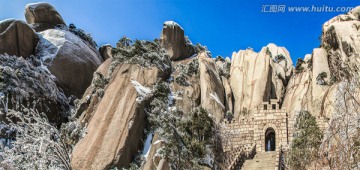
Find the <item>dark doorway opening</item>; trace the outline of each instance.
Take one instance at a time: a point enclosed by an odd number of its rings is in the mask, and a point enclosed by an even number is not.
[[[265,151],[275,151],[276,147],[275,149],[276,145],[275,130],[272,128],[270,127],[266,130],[265,135]]]

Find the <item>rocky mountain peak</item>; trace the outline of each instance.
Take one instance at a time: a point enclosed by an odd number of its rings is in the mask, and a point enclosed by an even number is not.
[[[185,35],[183,29],[180,25],[173,21],[167,21],[163,23],[165,24],[164,25],[161,33],[160,40],[162,46],[170,57],[171,60],[179,60],[187,58],[191,56],[195,53],[195,51],[190,41]]]
[[[360,93],[359,73],[360,49],[360,6],[347,13],[337,16],[324,23],[320,47],[298,60],[295,66],[287,49],[271,42],[257,51],[249,48],[233,52],[231,59],[218,56],[214,59],[206,46],[192,44],[179,24],[173,21],[164,22],[160,37],[154,41],[136,40],[123,36],[114,47],[108,44],[98,47],[90,34],[72,24],[66,25],[63,19],[53,6],[47,3],[34,3],[26,5],[25,12],[26,22],[14,19],[0,21],[0,165],[10,169],[35,169],[39,167],[66,169],[156,169],[160,170],[175,169],[227,169],[237,167],[246,159],[265,150],[279,150],[293,146],[291,140],[296,137],[294,122],[302,115],[312,118],[315,129],[328,129],[323,133],[334,132],[330,127],[346,119],[337,119],[342,113],[352,109],[347,116],[354,116],[354,105],[360,107],[359,102],[352,102],[350,107],[341,110],[340,104],[359,99]],[[359,114],[349,120],[354,127],[353,131],[359,134],[358,127]],[[283,152],[272,152],[267,163],[273,167],[272,159]],[[339,97],[344,86],[349,94]],[[318,146],[322,141],[326,150],[326,140],[319,140]],[[333,146],[330,142],[329,152],[333,151]],[[358,85],[345,86],[354,82]],[[18,117],[12,121],[15,112]],[[272,139],[277,139],[269,147]],[[13,128],[11,135],[7,132]]]

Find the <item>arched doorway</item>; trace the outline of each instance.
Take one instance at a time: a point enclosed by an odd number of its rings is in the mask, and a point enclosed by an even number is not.
[[[265,151],[275,151],[276,147],[275,149],[276,145],[275,130],[272,128],[270,127],[266,129],[265,134]]]

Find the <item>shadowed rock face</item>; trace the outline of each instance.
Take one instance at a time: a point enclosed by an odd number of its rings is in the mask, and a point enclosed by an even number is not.
[[[0,22],[0,54],[2,54],[6,53],[10,55],[22,56],[22,57],[26,58],[35,53],[35,48],[36,47],[39,40],[38,36],[33,29],[28,26],[24,21],[13,19],[8,19],[10,20],[5,20]]]
[[[75,146],[72,156],[72,165],[74,169],[109,169],[113,165],[119,168],[128,167],[132,158],[141,148],[143,140],[145,124],[145,117],[144,108],[148,103],[148,99],[139,100],[138,93],[133,84],[134,80],[145,87],[152,87],[158,79],[164,77],[164,73],[155,67],[145,68],[135,64],[120,64],[115,68],[110,81],[106,87],[104,96],[96,103],[92,103],[90,107],[83,113],[80,119],[88,123],[87,130],[88,134]],[[104,67],[98,68],[104,70]]]
[[[195,51],[191,44],[188,43],[184,34],[184,31],[180,25],[173,21],[168,21],[164,23],[164,26],[161,35],[161,39],[160,37],[162,47],[164,47],[171,60],[176,61],[174,60],[179,60],[187,58],[191,56],[195,53]]]
[[[53,28],[58,25],[65,25],[65,23],[62,18],[60,14],[58,13],[54,7],[47,3],[41,2],[40,3],[36,3],[28,4],[25,8],[25,17],[28,24],[31,24],[36,31],[42,31],[44,30]]]

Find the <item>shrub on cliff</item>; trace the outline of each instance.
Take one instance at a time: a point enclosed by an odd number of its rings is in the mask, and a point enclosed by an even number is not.
[[[14,111],[12,110],[8,112],[8,116],[18,120],[15,124],[11,122],[8,126],[16,133],[15,138],[8,140],[9,142],[0,144],[0,167],[4,167],[6,169],[64,169],[71,170],[69,151],[62,139],[59,131],[57,128],[50,124],[45,115],[34,110],[24,108],[22,112]],[[2,129],[5,126],[1,126]]]
[[[290,167],[290,169],[305,169],[311,162],[316,160],[319,156],[318,151],[322,141],[323,135],[317,124],[315,117],[310,114],[309,112],[305,111],[301,111],[296,119],[295,127],[294,128],[295,130],[293,135],[294,137],[293,141],[292,141],[288,155],[288,164]]]
[[[325,78],[327,78],[327,73],[326,72],[322,72],[320,73],[319,73],[316,79],[317,84],[321,85],[325,85],[326,83]]]
[[[153,67],[153,66],[157,67],[163,71],[168,71],[171,67],[171,63],[168,56],[160,45],[158,41],[143,41],[137,40],[133,43],[129,38],[124,37],[117,42],[117,47],[112,50],[113,56],[113,60],[110,67],[110,75],[112,71],[117,65],[122,63],[137,64],[143,67]]]
[[[98,46],[97,44],[92,37],[91,34],[87,33],[83,30],[78,28],[72,23],[70,25],[69,23],[68,31],[72,32],[74,34],[79,37],[90,45],[94,48],[97,48]]]
[[[301,65],[304,63],[304,60],[300,58],[297,60],[297,62],[295,68],[295,72],[298,73],[302,72],[304,69],[305,68]]]

